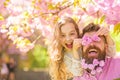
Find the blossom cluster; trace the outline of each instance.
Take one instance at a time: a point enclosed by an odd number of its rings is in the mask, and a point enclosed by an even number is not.
[[[97,35],[93,35],[92,37],[87,36],[83,36],[82,41],[82,45],[89,45],[91,42],[96,41],[100,41],[101,40]]]
[[[92,75],[96,75],[94,74],[102,72],[103,68],[104,64],[105,66],[105,61],[104,60],[100,60],[100,62],[98,59],[94,59],[92,64],[87,64],[85,61],[85,59],[82,59],[81,66],[82,64],[82,68],[91,70],[90,74],[91,72]]]

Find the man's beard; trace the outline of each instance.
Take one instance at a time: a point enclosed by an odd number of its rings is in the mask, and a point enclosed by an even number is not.
[[[92,64],[94,59],[98,59],[98,61],[105,60],[106,53],[105,48],[103,51],[97,47],[95,46],[90,46],[85,50],[87,51],[83,52],[83,58],[84,58],[86,63],[88,64]],[[96,49],[98,53],[98,56],[96,57],[88,57],[89,51],[91,49]]]

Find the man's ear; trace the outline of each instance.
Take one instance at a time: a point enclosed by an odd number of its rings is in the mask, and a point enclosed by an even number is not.
[[[108,44],[105,44],[105,46],[106,56],[112,57],[111,56],[110,52],[109,54]]]
[[[108,57],[114,57],[115,55],[116,54],[112,52],[114,52],[113,49],[109,48],[109,45],[107,44],[105,44],[106,54]]]

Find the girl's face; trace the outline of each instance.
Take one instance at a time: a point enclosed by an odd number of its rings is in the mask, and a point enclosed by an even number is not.
[[[74,39],[78,38],[78,37],[75,27],[73,23],[68,23],[64,24],[61,28],[60,38],[60,42],[65,49],[67,51],[71,51],[73,46],[73,43]]]

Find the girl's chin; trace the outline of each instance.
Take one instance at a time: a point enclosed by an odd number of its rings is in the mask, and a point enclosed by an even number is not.
[[[68,50],[68,52],[72,51],[72,48],[65,48],[67,52]]]

